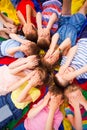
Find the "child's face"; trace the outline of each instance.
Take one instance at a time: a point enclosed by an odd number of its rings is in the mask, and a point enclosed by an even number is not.
[[[49,108],[54,107],[59,108],[60,106],[63,102],[62,95],[58,95],[56,96],[52,94],[51,95],[48,105]]]
[[[72,97],[77,97],[79,94],[80,93],[82,92],[78,89],[77,90],[70,92],[66,90],[65,93],[66,97],[69,99]]]

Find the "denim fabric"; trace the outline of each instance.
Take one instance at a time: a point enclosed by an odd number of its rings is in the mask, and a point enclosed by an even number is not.
[[[15,8],[17,5],[17,4],[22,0],[11,0],[11,1]]]
[[[22,113],[22,110],[16,108],[11,100],[11,94],[10,93],[4,96],[0,96],[0,108],[6,105],[8,105],[8,106],[11,111],[13,115],[11,116],[10,116],[4,120],[5,121],[0,122],[0,129],[4,127],[13,119],[19,119],[17,118],[21,117]]]
[[[25,130],[24,125],[24,123],[22,123],[15,128],[13,129],[16,130]]]
[[[58,44],[61,44],[66,38],[70,38],[71,40],[71,46],[74,46],[76,44],[77,32],[75,28],[71,25],[69,24],[64,24],[66,25],[62,25],[58,30],[58,32],[60,36],[58,42]]]
[[[86,19],[87,18],[83,15],[79,13],[78,13],[76,14],[75,14],[71,16],[61,16],[59,20],[59,28],[57,32],[59,33],[60,37],[58,43],[59,44],[62,42],[68,37],[71,39],[71,46],[74,46],[76,42],[77,35],[80,30]]]

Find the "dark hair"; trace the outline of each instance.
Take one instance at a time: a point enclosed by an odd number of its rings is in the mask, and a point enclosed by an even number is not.
[[[64,98],[64,89],[58,86],[54,83],[53,85],[49,86],[48,90],[50,90],[48,91],[53,93],[53,95],[57,96],[58,94],[63,96],[61,97]]]
[[[29,51],[31,55],[38,55],[40,50],[36,43],[32,43],[34,44],[30,44]]]
[[[62,85],[56,76],[55,77],[55,74],[53,78],[56,85],[62,88],[66,88],[70,83],[65,84],[67,85]]]
[[[37,40],[37,45],[42,49],[48,49],[50,44],[50,41],[48,41],[44,38]]]
[[[49,71],[51,72],[53,69],[53,65],[52,65],[45,60],[43,56],[41,59],[41,61],[44,67],[45,66],[48,70]]]
[[[36,29],[35,33],[32,33],[32,32],[28,34],[25,35],[26,39],[27,39],[36,43],[37,43],[37,37],[38,39],[37,31]]]

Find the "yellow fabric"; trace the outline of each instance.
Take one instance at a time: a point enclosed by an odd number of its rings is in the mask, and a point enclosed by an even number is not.
[[[0,12],[5,12],[8,16],[8,17],[14,21],[16,23],[14,24],[19,24],[19,21],[16,14],[16,10],[10,0],[0,0]]]
[[[15,105],[18,109],[23,109],[30,103],[28,102],[23,102],[21,103],[17,102],[17,99],[20,94],[27,84],[29,82],[25,82],[24,84],[19,87],[19,88],[12,92],[11,97],[12,100]],[[37,100],[37,99],[40,95],[41,94],[39,89],[37,88],[31,88],[29,92],[28,93],[32,99],[33,101],[33,102]]]
[[[72,4],[71,9],[72,14],[75,14],[77,11],[78,13],[78,11],[81,7],[83,4],[85,0],[72,0]]]
[[[72,130],[71,124],[70,123],[67,118],[64,118],[63,122],[64,130]]]
[[[65,111],[65,107],[69,106],[68,105],[67,101],[66,101],[61,105],[60,109],[63,114],[64,118],[63,120],[63,124],[64,130],[72,130],[72,127],[70,123],[66,117]]]

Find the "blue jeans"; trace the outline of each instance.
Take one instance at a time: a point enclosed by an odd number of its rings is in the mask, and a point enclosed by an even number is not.
[[[10,108],[9,109],[12,113],[12,115],[5,119],[1,122],[0,123],[0,129],[1,129],[7,125],[11,120],[15,119],[19,119],[19,116],[20,118],[22,114],[22,110],[21,109],[17,109],[13,103],[11,99],[11,94],[10,93],[4,96],[0,96],[0,108],[1,108],[6,105]],[[6,110],[5,109],[5,111],[6,111]],[[2,116],[3,116],[3,115],[2,114]]]

